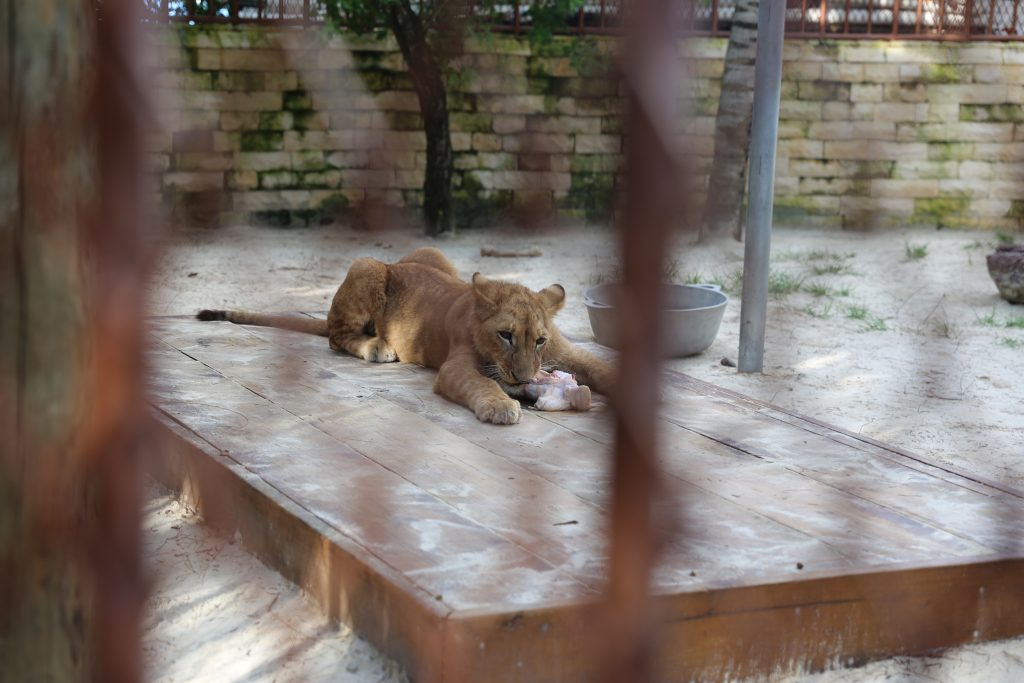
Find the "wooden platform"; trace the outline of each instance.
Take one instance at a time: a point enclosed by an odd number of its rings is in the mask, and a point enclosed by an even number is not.
[[[405,665],[416,681],[585,681],[592,665],[593,603],[601,590],[606,544],[604,524],[609,488],[610,419],[601,405],[586,414],[526,412],[519,426],[481,425],[467,410],[432,394],[433,372],[412,366],[371,364],[331,352],[323,338],[267,329],[162,317],[152,321],[155,410],[171,435],[159,461],[163,479],[212,511],[220,509],[254,552],[322,600],[327,609]],[[673,504],[665,512],[683,533],[667,547],[655,580],[663,620],[661,656],[666,680],[714,680],[800,668],[807,669],[1024,633],[1024,550],[1020,547],[1024,501],[1019,493],[676,373],[669,373],[663,417],[664,465]]]

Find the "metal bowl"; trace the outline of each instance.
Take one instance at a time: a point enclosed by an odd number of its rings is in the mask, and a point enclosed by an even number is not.
[[[683,285],[664,285],[665,316],[664,327],[666,336],[664,347],[668,357],[683,357],[699,354],[711,345],[718,333],[728,299],[719,286],[711,284]],[[595,339],[601,345],[618,348],[620,322],[615,310],[616,293],[619,285],[604,284],[587,289],[584,294],[584,302],[588,312]]]

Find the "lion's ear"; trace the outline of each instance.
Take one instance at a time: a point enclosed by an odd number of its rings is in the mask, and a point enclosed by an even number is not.
[[[545,307],[548,311],[550,315],[554,315],[563,307],[565,300],[565,289],[559,284],[554,284],[540,291],[538,294]]]
[[[478,304],[483,306],[488,309],[496,307],[496,299],[494,289],[495,282],[483,276],[479,272],[475,272],[472,277],[471,281],[475,298]]]

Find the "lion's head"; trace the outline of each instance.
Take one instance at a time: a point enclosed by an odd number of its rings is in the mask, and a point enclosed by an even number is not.
[[[552,317],[564,306],[565,290],[558,283],[535,293],[521,284],[492,280],[475,273],[472,278],[476,327],[473,333],[475,350],[483,361],[483,372],[497,383],[511,396],[523,395],[523,388],[540,370],[544,361],[548,339],[553,330]]]

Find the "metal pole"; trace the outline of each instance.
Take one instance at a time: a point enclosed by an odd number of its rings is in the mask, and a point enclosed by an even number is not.
[[[761,0],[759,4],[751,148],[749,164],[749,180],[738,370],[742,372],[762,372],[763,363],[773,202],[774,176],[780,99],[785,6],[784,0]]]

